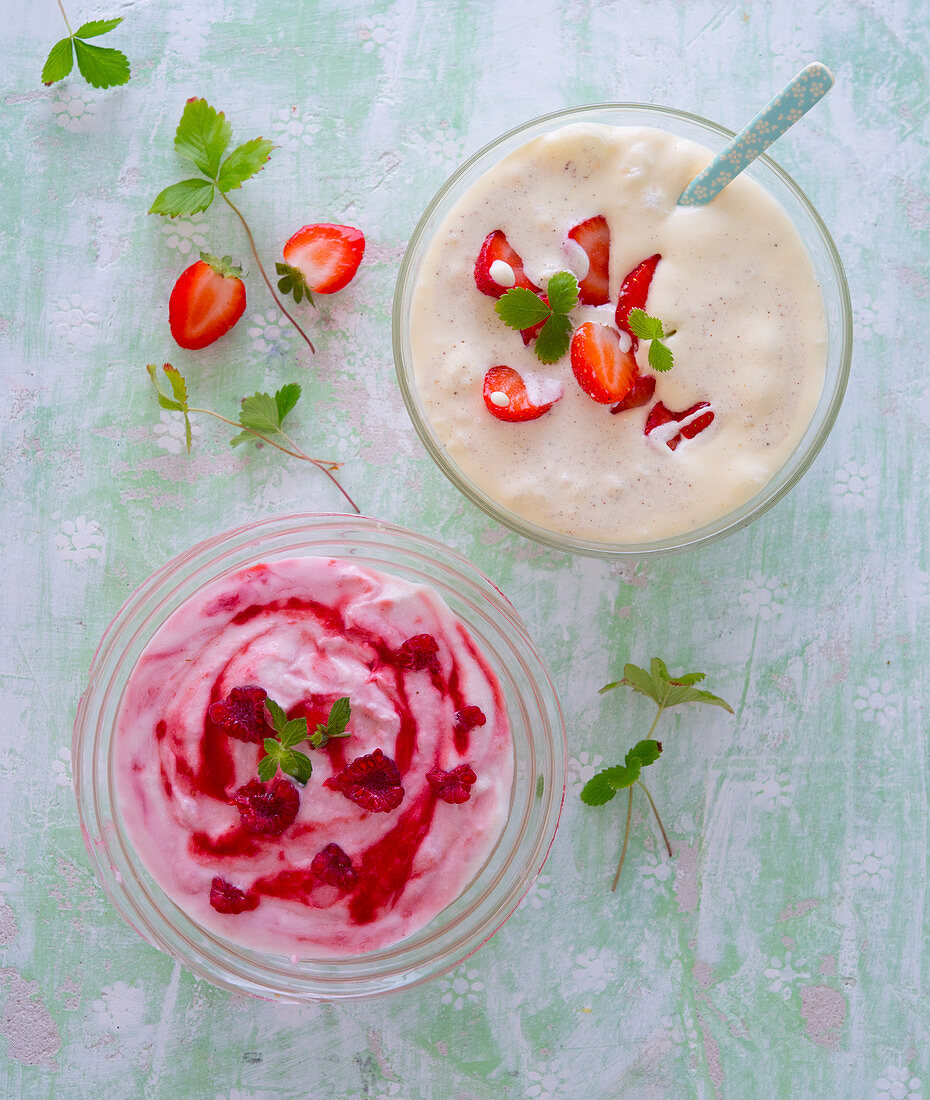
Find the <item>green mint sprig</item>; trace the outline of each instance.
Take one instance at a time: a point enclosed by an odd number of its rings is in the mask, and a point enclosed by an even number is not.
[[[330,710],[327,722],[318,724],[314,732],[309,739],[312,746],[317,749],[324,747],[331,740],[351,736],[351,731],[346,730],[351,714],[350,700],[347,696],[335,700]]]
[[[648,354],[648,361],[653,370],[663,373],[671,369],[674,363],[672,352],[663,341],[675,334],[675,329],[665,333],[662,321],[645,313],[642,309],[637,307],[630,310],[627,320],[630,329],[639,339],[651,341]]]
[[[123,21],[121,17],[111,19],[87,21],[72,32],[64,8],[60,6],[69,34],[52,47],[42,71],[41,80],[47,86],[62,80],[70,74],[76,57],[79,72],[91,86],[100,89],[126,84],[130,78],[130,64],[125,54],[118,50],[88,43],[86,39],[98,37],[111,31]]]
[[[552,275],[548,281],[545,293],[548,303],[528,288],[514,287],[505,292],[496,302],[495,311],[508,327],[519,330],[529,329],[543,323],[535,342],[535,352],[538,359],[545,364],[554,363],[564,355],[570,346],[573,326],[568,315],[578,302],[578,285],[576,277],[569,271],[561,271]]]
[[[274,777],[279,768],[284,773],[291,776],[304,786],[312,774],[313,765],[309,757],[293,748],[308,738],[308,726],[306,717],[288,721],[285,711],[275,702],[268,697],[265,705],[271,717],[277,738],[264,738],[265,755],[260,759],[258,765],[258,777],[263,782],[267,782]]]
[[[286,384],[273,395],[258,392],[242,399],[238,422],[233,421],[212,410],[190,406],[186,381],[179,371],[168,362],[161,367],[171,389],[165,389],[160,383],[155,364],[148,364],[146,368],[156,392],[158,403],[161,408],[182,413],[184,419],[186,448],[189,454],[192,448],[192,432],[190,414],[197,413],[212,417],[234,428],[242,429],[229,441],[232,447],[246,442],[267,443],[283,453],[310,463],[322,471],[334,484],[355,512],[359,512],[358,507],[334,475],[341,463],[313,458],[304,453],[283,429],[283,421],[295,406],[301,395],[301,387],[295,383]]]
[[[589,806],[605,805],[622,789],[629,789],[625,829],[620,856],[611,891],[616,889],[625,858],[631,825],[633,790],[637,784],[642,788],[655,816],[669,856],[673,856],[671,846],[653,798],[641,778],[642,769],[654,763],[662,752],[662,744],[652,737],[664,710],[685,703],[699,703],[721,707],[732,714],[733,710],[722,698],[693,686],[705,679],[704,673],[690,673],[677,677],[671,677],[665,662],[654,657],[648,670],[627,662],[622,680],[609,683],[600,689],[601,694],[625,685],[653,700],[657,708],[652,724],[645,739],[638,742],[626,755],[623,763],[600,771],[587,782],[581,791],[581,800]]]
[[[232,138],[232,129],[224,114],[211,106],[204,99],[194,97],[186,103],[175,134],[174,143],[178,154],[193,165],[202,174],[171,185],[159,192],[148,212],[173,217],[206,211],[218,193],[240,221],[259,271],[275,303],[313,352],[315,348],[308,335],[280,300],[261,261],[253,235],[245,217],[229,197],[229,192],[237,189],[264,167],[275,147],[272,142],[261,137],[240,144],[227,154]]]

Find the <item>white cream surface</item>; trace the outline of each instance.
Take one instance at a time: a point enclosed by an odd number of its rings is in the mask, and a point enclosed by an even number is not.
[[[659,130],[586,124],[566,126],[519,147],[475,182],[446,217],[426,253],[412,300],[410,331],[416,385],[426,417],[451,458],[482,492],[518,516],[551,531],[595,542],[643,543],[695,530],[743,505],[765,486],[790,457],[811,420],[823,387],[828,342],[822,296],[808,253],[785,210],[756,181],[740,175],[705,207],[678,207],[682,189],[712,158],[708,149]],[[527,276],[539,286],[551,272],[572,266],[565,239],[571,227],[601,213],[610,225],[610,305],[578,308],[572,313],[574,327],[589,319],[612,326],[622,279],[649,255],[661,254],[645,308],[675,334],[666,341],[674,356],[674,369],[658,377],[655,397],[647,406],[617,414],[587,397],[573,378],[569,355],[548,367],[494,313],[495,300],[476,290],[473,267],[485,236],[499,228],[522,259]],[[500,364],[563,381],[565,395],[548,413],[531,422],[498,421],[483,405],[482,384],[487,369]],[[643,434],[648,410],[659,400],[676,413],[708,400],[716,417],[708,429],[670,451],[661,433]],[[636,355],[642,373],[649,374],[648,343],[641,341]]]
[[[112,765],[118,808],[141,861],[169,896],[195,921],[239,945],[296,958],[354,955],[396,943],[423,926],[460,894],[483,864],[500,833],[508,811],[513,770],[513,750],[504,699],[494,673],[461,622],[433,589],[337,559],[305,557],[258,565],[212,583],[182,604],[155,633],[130,676],[117,719]],[[258,685],[288,712],[308,713],[310,733],[339,696],[351,699],[350,736],[318,750],[298,745],[313,760],[313,773],[300,794],[298,818],[278,837],[248,833],[233,799],[237,790],[256,777],[263,746],[219,734],[207,719],[209,705],[245,685]],[[370,812],[323,783],[348,763],[378,748],[397,764],[405,794],[400,806],[389,812]],[[316,881],[309,868],[314,856],[331,842],[343,849],[358,872],[358,887],[346,891]],[[453,805],[435,797],[425,777],[434,766],[448,772],[466,762],[478,776],[467,802]],[[258,908],[236,914],[217,913],[209,903],[213,876],[260,897]],[[407,637],[429,633],[438,645],[437,668],[407,669],[395,658]],[[464,706],[478,706],[488,720],[463,739],[455,734],[455,713]]]

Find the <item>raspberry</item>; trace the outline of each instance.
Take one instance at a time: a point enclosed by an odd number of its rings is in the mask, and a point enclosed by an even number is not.
[[[246,742],[261,743],[270,732],[264,702],[267,697],[266,691],[259,686],[250,685],[232,688],[226,699],[211,704],[208,709],[208,716],[216,727],[230,736]]]
[[[477,780],[477,776],[471,767],[465,763],[447,772],[436,766],[427,775],[427,781],[437,797],[450,804],[461,804],[469,800],[471,793],[469,789]]]
[[[459,732],[467,733],[477,727],[485,726],[487,720],[480,708],[474,705],[467,705],[455,713],[454,718],[454,729]]]
[[[225,914],[238,914],[256,909],[260,900],[256,895],[246,892],[217,876],[212,879],[210,894],[210,904],[217,912]]]
[[[352,887],[357,880],[358,876],[352,864],[351,858],[335,843],[330,843],[315,855],[311,863],[311,870],[318,878],[323,883],[345,889]]]
[[[252,780],[236,792],[234,801],[239,811],[243,827],[251,832],[270,835],[279,835],[296,819],[300,800],[297,790],[290,782],[279,776],[268,783]]]
[[[438,646],[434,637],[428,634],[419,634],[406,639],[401,646],[397,655],[398,664],[403,668],[416,671],[426,668],[435,669],[439,667],[436,657]]]
[[[405,794],[400,775],[395,763],[378,748],[371,754],[356,758],[339,773],[325,781],[324,786],[340,791],[346,797],[365,809],[375,812],[388,812],[397,808],[403,799]]]

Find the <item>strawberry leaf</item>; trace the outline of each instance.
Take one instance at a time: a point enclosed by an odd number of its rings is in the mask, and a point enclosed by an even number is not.
[[[191,178],[169,186],[159,193],[154,200],[149,212],[173,217],[205,211],[211,204],[214,198],[214,184],[206,180]]]
[[[650,316],[641,308],[636,307],[630,310],[627,320],[630,329],[639,339],[648,340],[659,338],[663,338],[665,334],[661,320]]]
[[[673,365],[673,355],[670,349],[658,339],[653,339],[649,346],[648,361],[653,370],[663,373],[671,369]]]
[[[231,140],[232,134],[231,126],[223,113],[216,110],[201,98],[193,98],[186,103],[176,131],[174,142],[178,154],[192,163],[206,176],[215,182],[219,171],[222,158]]]
[[[122,17],[112,18],[114,19],[100,20],[95,20],[89,21],[81,25],[74,33],[74,37],[84,39],[101,35],[111,31],[123,21]]]
[[[524,287],[512,287],[497,300],[494,307],[495,311],[508,327],[519,330],[527,329],[550,317],[553,310],[536,293]]]
[[[565,313],[552,313],[541,329],[536,339],[535,350],[537,358],[542,362],[548,364],[554,363],[564,355],[570,346],[572,331],[572,321]]]
[[[592,806],[604,805],[615,797],[618,789],[609,781],[606,770],[598,773],[584,785],[580,797],[585,804]]]
[[[577,279],[571,272],[562,271],[554,274],[549,280],[547,284],[546,294],[553,312],[566,314],[578,304],[579,291]]]
[[[70,36],[56,43],[51,50],[42,71],[41,78],[43,84],[50,85],[65,78],[71,71],[73,67],[73,49],[72,40]]]
[[[285,385],[275,393],[275,403],[277,407],[278,419],[279,427],[288,414],[295,406],[301,395],[301,386],[295,383],[285,384]]]
[[[130,67],[128,59],[121,51],[91,44],[83,41],[79,38],[74,38],[73,44],[78,67],[81,74],[91,86],[101,89],[124,84],[130,80]]]
[[[654,763],[660,757],[662,750],[661,742],[651,739],[639,741],[626,755],[626,761],[629,762],[631,757],[639,761],[641,766],[648,766]]]
[[[256,138],[239,146],[223,161],[215,178],[219,189],[223,193],[240,188],[242,184],[260,170],[268,160],[274,147],[273,143],[263,138]]]

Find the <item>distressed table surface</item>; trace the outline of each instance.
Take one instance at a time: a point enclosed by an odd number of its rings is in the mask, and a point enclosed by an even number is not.
[[[38,79],[46,53],[65,28],[54,2],[4,0],[0,305],[3,640],[0,788],[0,1095],[12,1097],[403,1098],[916,1097],[930,1093],[927,930],[927,637],[930,603],[926,330],[930,217],[926,8],[922,0],[721,4],[710,0],[468,0],[328,0],[288,4],[241,0],[141,0],[68,11],[73,25],[93,16],[124,15],[108,42],[129,54],[134,73],[128,86],[96,92],[75,75],[46,90]],[[157,566],[202,537],[261,515],[341,507],[322,476],[272,453],[230,448],[222,426],[198,418],[192,457],[182,454],[178,419],[157,408],[143,367],[170,357],[187,375],[195,401],[231,413],[242,394],[296,380],[306,388],[294,429],[310,450],[344,460],[343,478],[366,512],[425,531],[471,557],[514,601],[554,672],[568,721],[570,776],[562,827],[543,875],[501,933],[459,969],[423,987],[372,1002],[295,1008],[229,995],[195,979],[124,926],[94,880],[76,821],[69,748],[74,711],[98,637],[126,595]],[[752,528],[704,551],[620,567],[545,551],[503,530],[453,492],[426,456],[403,411],[390,355],[390,299],[399,261],[422,206],[461,159],[503,130],[551,109],[602,99],[675,104],[738,128],[805,63],[818,58],[835,70],[837,87],[772,153],[806,188],[834,235],[850,275],[857,339],[850,390],[833,435],[800,487]],[[194,94],[225,110],[240,140],[263,133],[279,147],[239,197],[267,257],[305,221],[344,221],[362,227],[370,244],[362,272],[344,293],[302,312],[318,343],[312,360],[251,272],[247,317],[219,346],[182,353],[167,336],[167,292],[199,248],[246,257],[245,239],[228,209],[173,223],[145,214],[157,190],[180,177],[171,139],[185,99]],[[668,861],[640,805],[619,892],[608,892],[624,814],[579,803],[582,782],[641,737],[651,717],[647,700],[596,693],[630,658],[642,664],[658,653],[678,670],[700,669],[738,713],[691,707],[670,714],[652,784],[676,852]]]

